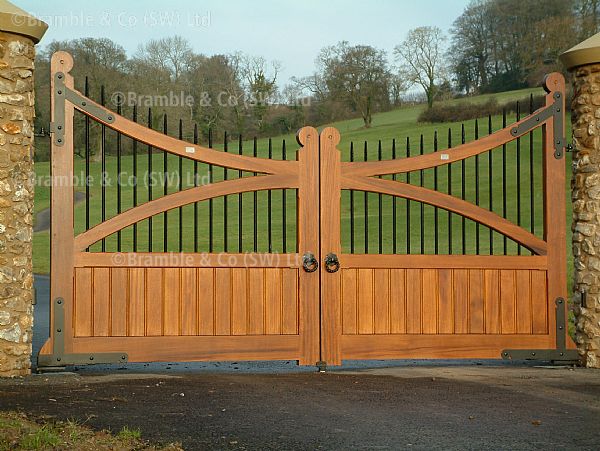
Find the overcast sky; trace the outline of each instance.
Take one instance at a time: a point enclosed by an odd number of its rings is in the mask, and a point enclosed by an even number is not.
[[[285,84],[290,77],[307,75],[312,72],[315,58],[321,48],[345,39],[352,44],[368,44],[391,52],[394,46],[402,41],[409,29],[424,25],[434,25],[448,31],[456,17],[460,15],[469,0],[364,0],[360,1],[322,0],[180,0],[176,1],[154,0],[102,0],[90,1],[56,0],[12,0],[14,4],[47,22],[50,27],[41,44],[59,40],[87,37],[106,37],[123,46],[130,55],[135,52],[139,44],[154,38],[180,35],[189,40],[195,51],[207,55],[240,51],[282,62],[281,83]]]

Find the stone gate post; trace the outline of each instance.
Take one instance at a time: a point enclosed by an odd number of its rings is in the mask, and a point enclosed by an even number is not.
[[[572,194],[573,217],[572,224],[573,235],[572,240],[574,260],[574,293],[576,324],[576,342],[586,366],[600,368],[600,32],[562,54],[560,58],[564,65],[572,72],[573,80],[572,120],[574,151],[573,157]]]
[[[35,113],[34,84],[33,80],[35,47],[46,31],[47,25],[6,1],[0,0],[0,376],[17,376],[29,374],[30,370],[33,315],[32,232],[32,223],[34,192],[33,153],[33,120]]]

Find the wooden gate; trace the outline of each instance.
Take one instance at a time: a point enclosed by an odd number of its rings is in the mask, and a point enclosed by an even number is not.
[[[52,58],[52,121],[51,336],[39,354],[38,366],[61,366],[72,364],[158,361],[231,360],[296,360],[301,364],[341,364],[343,359],[438,358],[539,358],[549,360],[574,360],[578,358],[566,331],[566,271],[564,135],[564,79],[555,73],[546,80],[546,105],[529,116],[486,137],[447,150],[385,161],[342,161],[337,129],[305,127],[298,132],[297,160],[277,159],[257,157],[256,140],[253,156],[243,155],[241,136],[238,155],[220,151],[183,140],[180,124],[179,140],[123,117],[74,89],[71,55],[59,51]],[[223,179],[183,188],[153,199],[150,187],[147,202],[139,202],[135,188],[131,208],[121,209],[121,188],[117,188],[118,213],[108,219],[105,214],[105,187],[101,190],[102,210],[100,222],[90,227],[89,186],[86,190],[86,228],[78,234],[74,222],[74,189],[71,183],[74,173],[74,111],[85,114],[87,149],[90,119],[101,124],[103,149],[106,129],[117,132],[117,153],[124,135],[148,146],[148,170],[157,150],[164,151],[165,174],[169,154],[178,158],[180,174],[185,160],[206,165],[223,168]],[[454,195],[411,183],[408,174],[462,162],[532,133],[535,128],[543,129],[543,194],[544,229],[542,238],[494,212]],[[395,227],[393,254],[382,252],[382,196],[389,196],[409,202],[435,207],[436,255],[397,253]],[[438,208],[457,218],[469,219],[482,226],[519,245],[518,255],[467,255],[464,251],[459,255],[437,253]],[[343,193],[369,192],[379,196],[379,253],[356,253],[342,244]],[[253,193],[268,191],[268,204],[261,204],[254,193],[254,245],[251,252],[243,252],[243,193]],[[283,190],[283,251],[276,253],[271,243],[272,190]],[[197,252],[197,204],[206,201],[211,215],[209,252]],[[238,252],[230,252],[227,243],[227,196],[238,196]],[[224,244],[218,253],[213,245],[213,199],[222,198]],[[179,252],[167,252],[168,212],[179,210]],[[194,205],[194,252],[187,252],[182,208]],[[258,252],[257,226],[263,214],[269,217],[269,245],[266,253]],[[153,251],[152,218],[163,218],[165,252]],[[295,201],[293,224],[295,252],[287,252],[287,199]],[[136,234],[143,221],[148,221],[149,245],[140,252]],[[121,251],[125,229],[132,229],[133,250]],[[116,236],[116,252],[107,251],[106,240]],[[228,180],[227,167],[240,175]],[[532,255],[521,255],[521,248],[529,250]],[[394,199],[394,226],[398,216]],[[289,199],[286,190],[297,194]]]

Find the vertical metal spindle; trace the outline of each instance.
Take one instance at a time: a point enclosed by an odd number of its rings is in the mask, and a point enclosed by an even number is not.
[[[506,163],[506,144],[502,144],[502,208],[503,216],[506,220],[507,214],[507,210],[506,187],[507,182]],[[502,125],[503,129],[506,128],[507,122],[506,109],[503,109],[502,118]],[[507,238],[505,234],[503,237],[503,250],[505,256],[507,253]]]
[[[533,130],[529,132],[529,180],[530,184],[529,189],[530,193],[530,230],[532,234],[535,234],[535,208],[534,185],[534,137]],[[533,98],[533,94],[530,94],[529,114],[533,114],[534,110]]]
[[[133,207],[136,207],[138,203],[138,194],[137,161],[137,140],[133,138],[132,147],[132,159],[133,169],[132,167],[134,185],[133,186]],[[137,222],[133,224],[133,252],[137,252],[138,231]],[[133,107],[133,122],[137,122],[137,107],[135,104]]]
[[[258,194],[256,190],[253,193],[253,246],[254,252],[258,252],[258,216],[257,212],[258,200]],[[253,137],[253,157],[257,159],[257,148],[258,146],[257,141],[257,137]],[[252,175],[257,176],[258,175],[256,171]]]
[[[464,200],[466,199],[466,182],[465,178],[466,174],[466,166],[465,159],[461,159],[461,199]],[[461,215],[461,235],[462,251],[462,255],[466,255],[466,220],[464,215]],[[461,126],[461,144],[465,144],[466,140],[465,127],[464,122]]]
[[[195,202],[193,211],[194,223],[194,252],[197,253],[199,248],[198,229],[198,202]],[[194,178],[193,182],[193,186],[197,187],[199,182],[198,177],[198,161],[194,159],[193,168],[193,174]],[[193,138],[193,142],[196,146],[199,141],[198,127],[197,123],[194,124]]]
[[[367,254],[369,253],[369,217],[368,196],[368,192],[365,191],[364,194],[364,253]],[[364,162],[368,161],[368,145],[366,140],[364,143]]]
[[[448,210],[447,214],[448,228],[448,254],[452,254],[453,250],[452,221],[452,212]],[[447,166],[447,191],[448,195],[452,195],[452,165],[450,162]],[[452,149],[452,131],[450,127],[448,130],[448,149]]]
[[[350,190],[350,253],[354,255],[355,249],[355,244],[354,240],[355,236],[354,211],[354,190]],[[354,162],[354,149],[353,142],[350,142],[350,162]]]
[[[493,159],[492,148],[488,152],[488,184],[489,206],[489,210],[493,212]],[[489,227],[489,254],[492,255],[494,254],[494,235],[493,230]],[[490,114],[488,117],[488,135],[491,135],[493,131],[492,121],[492,117]]]
[[[424,203],[420,201],[420,253],[424,255],[425,241],[425,226]],[[420,156],[424,154],[424,137],[421,133],[420,137],[419,152]],[[424,170],[420,170],[420,186],[423,187],[424,185]]]
[[[223,198],[223,251],[226,252],[228,251],[228,197],[226,194]],[[228,137],[227,132],[224,132],[224,145],[223,150],[226,154],[228,151]],[[226,181],[228,180],[228,171],[226,167],[223,167],[223,180]]]
[[[180,206],[178,211],[179,233],[179,252],[183,252],[183,207]],[[183,187],[183,157],[179,156],[178,161],[178,191],[182,191]],[[179,123],[178,132],[178,136],[179,140],[183,140],[183,122],[180,118]]]
[[[243,195],[240,191],[238,194],[238,252],[242,253],[243,247]],[[243,156],[243,139],[240,133],[238,140],[238,154]],[[243,171],[238,169],[238,178],[243,178]]]
[[[214,205],[213,198],[209,198],[209,203],[209,253],[212,253],[214,249]],[[214,182],[213,165],[209,163],[208,168],[209,174],[209,183],[211,184]],[[211,150],[213,147],[212,131],[210,128],[208,134],[208,146]]]
[[[117,214],[121,214],[122,204],[121,177],[122,169],[122,136],[120,132],[117,132],[116,150],[117,162],[117,175],[116,179],[117,187]],[[121,252],[122,236],[121,229],[117,233],[117,252]],[[121,99],[120,94],[117,98],[117,114],[122,116],[122,110]]]
[[[479,157],[478,153],[475,157],[475,181],[476,205],[479,206],[480,202],[479,172]],[[479,222],[476,222],[476,232],[475,236],[476,240],[476,255],[480,255],[480,226]],[[475,119],[475,140],[479,140],[479,130],[478,121],[479,120]]]
[[[411,201],[407,198],[405,199],[406,205],[406,254],[411,254],[411,229],[410,225],[411,215]],[[410,139],[408,136],[406,139],[406,158],[410,158]],[[406,183],[410,185],[410,172],[406,172]]]
[[[103,123],[101,126],[101,196],[101,221],[104,222],[106,218],[106,184],[107,180],[106,167],[106,127]],[[101,86],[101,105],[104,106],[105,104],[105,90],[104,86]],[[105,238],[102,238],[101,243],[101,248],[102,252],[106,252],[106,245]]]
[[[282,242],[283,248],[282,252],[285,253],[287,252],[287,198],[286,200],[287,193],[286,189],[282,189]],[[285,161],[287,157],[286,152],[286,143],[285,138],[282,142],[282,160]]]
[[[167,184],[168,176],[168,153],[165,151],[163,151],[163,196],[166,196],[168,193],[168,182]],[[163,215],[163,251],[167,253],[168,247],[168,212],[164,210]],[[166,112],[163,116],[163,132],[166,136],[168,133],[168,121]]]
[[[397,196],[393,196],[392,201],[392,247],[393,245],[392,253],[395,254],[397,253]],[[392,138],[392,159],[395,160],[396,158],[396,140]],[[394,173],[392,176],[392,180],[395,181],[397,180],[397,174]]]
[[[517,214],[517,225],[521,226],[521,139],[520,137],[516,139],[516,180]],[[520,103],[521,102],[517,101],[516,106],[516,121],[519,122],[521,114],[520,111]],[[517,244],[517,252],[520,256],[522,252],[522,248],[520,244]]]
[[[378,253],[382,255],[383,249],[383,217],[382,212],[383,208],[382,195],[380,192],[378,195]],[[378,161],[382,161],[382,144],[380,139],[378,142]],[[380,175],[379,178],[383,178]]]
[[[86,206],[85,221],[86,219],[86,230],[89,230],[90,226],[90,210],[89,206],[90,196],[90,117],[87,115],[85,115],[85,184]],[[87,75],[85,78],[85,83],[84,92],[85,96],[89,98],[89,83]],[[88,247],[85,251],[89,251]]]
[[[268,228],[267,233],[268,231],[268,252],[273,252],[272,231],[272,191],[268,189],[267,200],[267,204]],[[271,160],[273,156],[272,147],[272,140],[273,139],[269,138],[268,143],[268,158]]]
[[[151,201],[153,197],[152,189],[153,185],[152,164],[153,155],[152,154],[152,146],[148,144],[147,149],[147,167],[148,175],[147,173],[148,185],[148,201]],[[153,224],[152,215],[148,219],[148,252],[152,252],[153,246]],[[147,125],[150,130],[153,126],[152,121],[152,111],[150,107],[148,110],[148,120]]]
[[[434,208],[434,254],[437,255],[439,254],[439,227],[438,208],[436,205]],[[436,165],[434,168],[434,191],[438,192],[438,168]],[[438,152],[438,133],[436,129],[434,132],[434,152]]]

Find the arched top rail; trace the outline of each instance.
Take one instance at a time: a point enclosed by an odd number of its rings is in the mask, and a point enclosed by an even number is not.
[[[362,191],[385,194],[409,199],[421,202],[453,212],[468,218],[486,226],[504,235],[527,248],[537,255],[547,255],[547,243],[531,233],[496,214],[468,202],[443,193],[438,192],[425,188],[396,181],[362,176],[342,176],[341,188]]]

